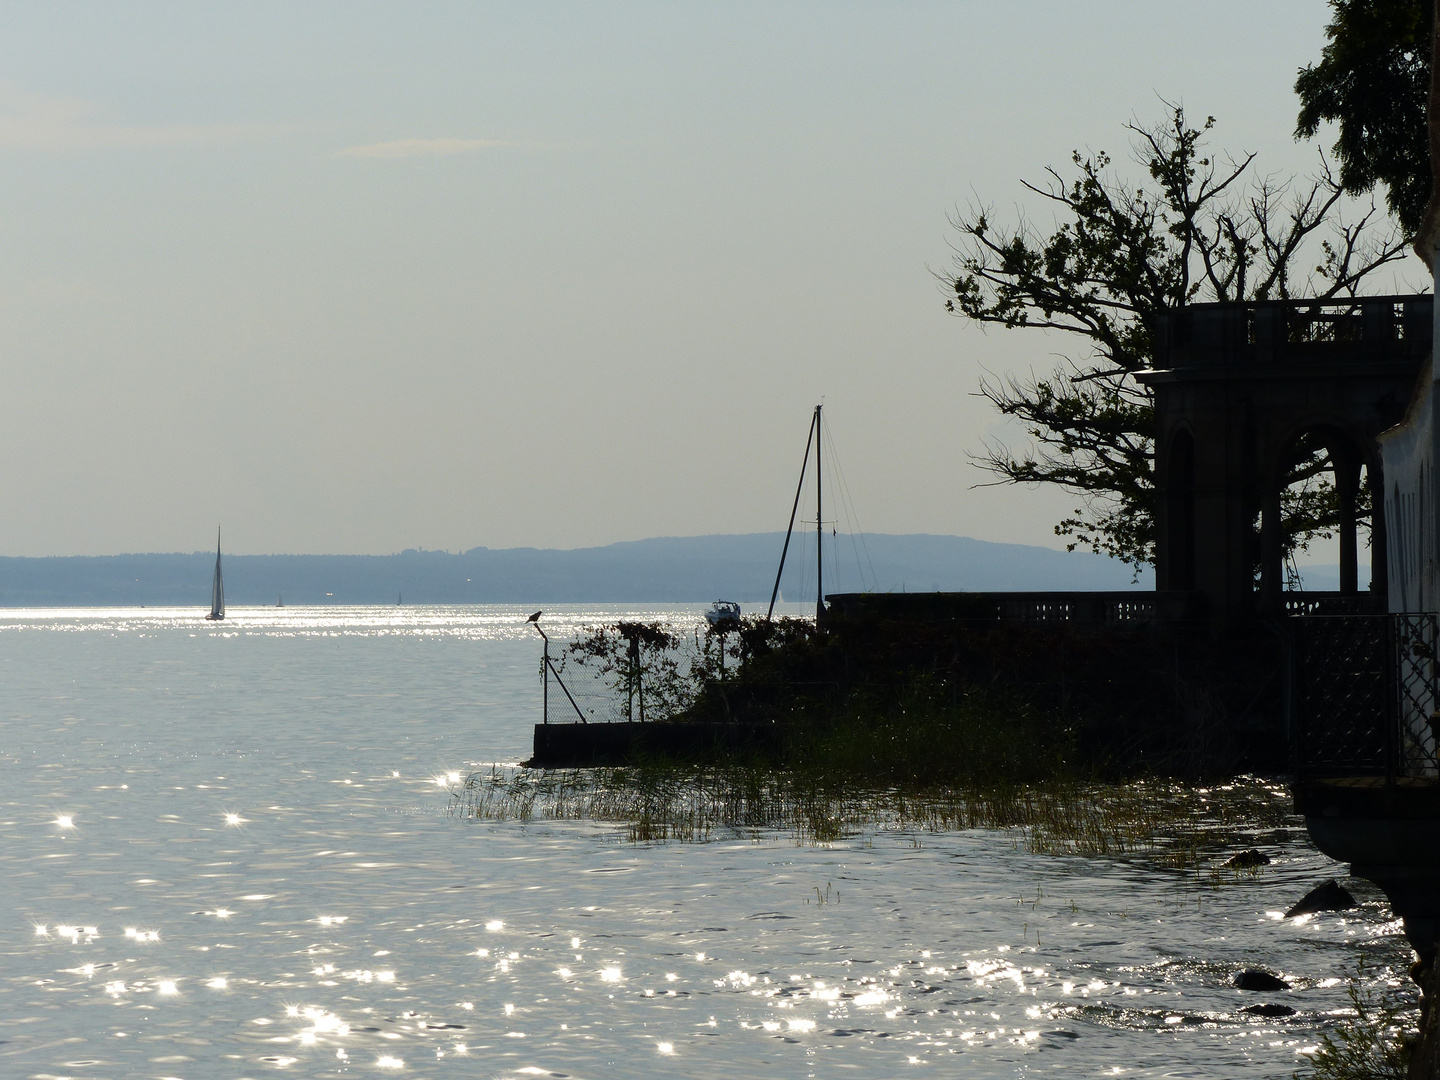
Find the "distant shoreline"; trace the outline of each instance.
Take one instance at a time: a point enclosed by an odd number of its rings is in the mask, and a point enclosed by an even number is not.
[[[581,549],[479,548],[456,554],[412,549],[389,555],[224,555],[227,602],[237,606],[273,606],[282,595],[287,605],[394,604],[399,597],[412,604],[551,603],[691,603],[726,599],[768,603],[784,537],[778,533],[656,538]],[[954,536],[869,534],[859,538],[840,537],[826,548],[825,591],[1145,590],[1153,587],[1153,577],[1108,558],[1084,552],[1067,553],[1039,546],[995,543]],[[35,557],[0,557],[0,607],[53,607],[186,606],[207,604],[215,552]],[[814,600],[814,539],[795,537],[780,589],[791,600]]]

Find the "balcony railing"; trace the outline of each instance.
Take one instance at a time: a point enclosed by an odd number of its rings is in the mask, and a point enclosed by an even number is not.
[[[1199,595],[1186,592],[1156,592],[1135,590],[1100,592],[1012,592],[856,593],[827,595],[827,610],[832,616],[866,618],[892,618],[921,621],[1006,622],[1061,624],[1080,626],[1138,626],[1146,624],[1182,622],[1197,617]]]
[[[1344,593],[1332,591],[1288,591],[1282,594],[1282,602],[1286,616],[1317,615],[1379,615],[1385,612],[1385,594],[1372,592]]]
[[[1157,315],[1152,324],[1156,350],[1156,367],[1162,369],[1238,364],[1341,362],[1362,363],[1417,361],[1428,355],[1431,348],[1433,296],[1412,295],[1319,300],[1197,304]]]

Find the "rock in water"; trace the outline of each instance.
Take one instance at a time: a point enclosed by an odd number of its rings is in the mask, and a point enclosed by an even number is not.
[[[1242,869],[1248,869],[1270,864],[1272,859],[1257,849],[1246,849],[1233,856],[1222,865],[1227,867]]]
[[[1247,1014],[1265,1017],[1280,1017],[1294,1015],[1296,1010],[1288,1006],[1271,1003],[1263,1003],[1249,1006],[1241,1009],[1240,1012]]]
[[[1291,987],[1286,981],[1270,973],[1254,969],[1246,969],[1239,972],[1234,976],[1233,983],[1236,988],[1249,991],[1270,991],[1287,990]]]
[[[1323,911],[1334,911],[1347,910],[1357,905],[1351,893],[1332,878],[1313,889],[1303,897],[1284,914],[1286,918]]]

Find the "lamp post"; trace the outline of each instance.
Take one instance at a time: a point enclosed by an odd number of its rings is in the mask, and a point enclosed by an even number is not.
[[[540,627],[538,621],[544,611],[537,611],[528,617],[527,622],[533,625],[544,641],[542,664],[542,723],[548,724],[548,680],[550,664],[548,649],[549,641],[548,637]]]

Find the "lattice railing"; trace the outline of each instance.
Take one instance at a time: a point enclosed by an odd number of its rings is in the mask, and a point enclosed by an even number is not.
[[[1386,778],[1439,776],[1435,731],[1437,723],[1437,615],[1428,613],[1373,615],[1314,615],[1291,618],[1289,717],[1296,771],[1303,776],[1382,776]]]
[[[1437,616],[1427,615],[1392,615],[1394,646],[1397,657],[1395,688],[1396,704],[1398,773],[1405,776],[1433,776],[1437,774],[1436,737],[1437,712]]]

